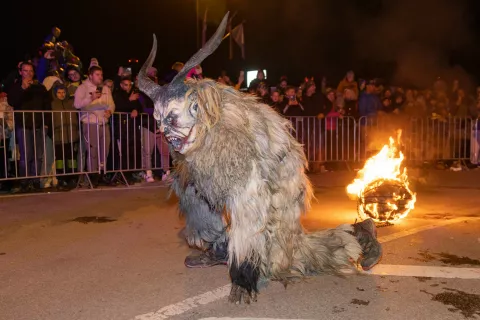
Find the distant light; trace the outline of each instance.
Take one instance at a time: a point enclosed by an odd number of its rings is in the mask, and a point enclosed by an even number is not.
[[[258,70],[250,70],[252,71],[247,71],[246,76],[247,74],[246,81],[246,86],[249,87],[252,80],[253,81],[257,76]],[[263,79],[267,79],[267,70],[265,69],[263,70],[265,78]]]
[[[129,59],[128,62],[131,63],[131,59]]]
[[[140,61],[137,59],[136,62],[137,63]]]

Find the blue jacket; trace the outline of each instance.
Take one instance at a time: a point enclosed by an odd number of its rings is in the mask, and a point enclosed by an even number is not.
[[[382,107],[382,104],[379,97],[377,95],[373,94],[365,93],[365,92],[360,95],[358,106],[359,110],[359,116],[361,117],[365,116],[367,117],[372,116],[376,116],[378,111],[380,111]]]

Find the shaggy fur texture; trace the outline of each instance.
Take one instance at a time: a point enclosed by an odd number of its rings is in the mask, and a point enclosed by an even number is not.
[[[262,279],[278,280],[286,283],[293,279],[310,275],[338,273],[341,268],[353,266],[351,261],[357,261],[362,251],[355,237],[349,233],[353,230],[351,225],[344,225],[334,229],[306,234],[300,223],[300,215],[309,210],[313,193],[311,185],[305,173],[307,163],[303,148],[290,134],[291,123],[268,106],[260,103],[252,96],[246,95],[210,80],[187,81],[188,89],[185,100],[185,109],[194,101],[198,104],[195,140],[191,147],[183,154],[172,151],[176,168],[173,187],[180,199],[180,209],[186,216],[189,243],[205,249],[205,243],[215,242],[224,235],[223,231],[225,227],[228,245],[230,274],[240,274],[237,279],[255,277],[257,270]],[[240,281],[237,285],[248,291],[256,289],[256,285],[245,284]]]

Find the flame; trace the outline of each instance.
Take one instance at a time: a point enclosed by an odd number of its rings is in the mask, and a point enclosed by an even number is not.
[[[347,193],[351,196],[355,197],[359,200],[358,211],[360,218],[365,219],[371,217],[374,221],[391,222],[405,218],[414,207],[416,200],[416,194],[410,190],[406,168],[401,169],[404,156],[396,147],[394,139],[390,136],[389,141],[389,145],[384,145],[380,152],[367,160],[364,167],[358,172],[357,177],[352,183],[347,186]],[[401,131],[399,131],[398,140],[400,140]],[[371,202],[366,198],[373,199]]]

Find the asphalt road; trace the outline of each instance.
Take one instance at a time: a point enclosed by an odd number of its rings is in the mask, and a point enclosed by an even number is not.
[[[323,276],[285,287],[275,282],[259,294],[258,302],[251,305],[233,305],[227,302],[229,280],[226,267],[220,266],[207,269],[186,269],[183,264],[184,257],[191,252],[179,234],[184,226],[176,210],[176,199],[167,200],[165,187],[156,187],[77,192],[0,198],[0,319],[47,319],[51,320],[96,319],[265,319],[480,319],[480,207],[479,190],[475,184],[458,178],[458,185],[442,184],[442,177],[436,177],[430,185],[417,186],[418,198],[415,210],[402,223],[378,229],[378,235],[384,246],[384,256],[380,264],[369,273],[339,277]],[[321,229],[352,222],[356,219],[355,202],[348,199],[342,186],[350,179],[348,175],[328,174],[313,177],[318,200],[303,221],[307,229]],[[94,222],[83,223],[88,216],[107,217]]]

